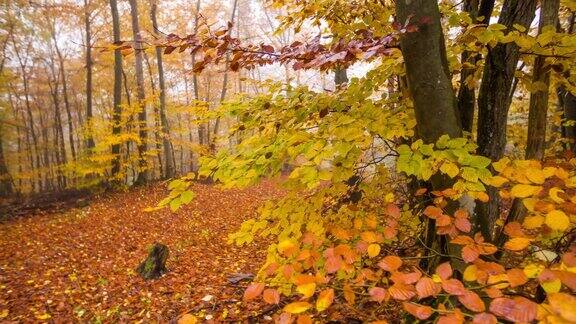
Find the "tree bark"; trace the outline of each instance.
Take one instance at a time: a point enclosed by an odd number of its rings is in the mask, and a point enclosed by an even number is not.
[[[138,143],[139,165],[138,175],[135,184],[137,185],[141,185],[147,182],[149,177],[149,172],[146,159],[147,145],[147,118],[146,107],[144,102],[145,98],[145,93],[143,69],[143,57],[140,30],[138,18],[138,9],[136,0],[130,0],[132,28],[133,37],[135,42],[135,70],[137,86],[137,96],[139,108],[138,118],[139,124],[139,135],[140,143]]]
[[[485,63],[483,77],[478,96],[478,127],[477,131],[478,153],[495,161],[499,160],[503,155],[506,142],[507,117],[510,104],[509,98],[513,80],[519,58],[519,48],[514,42],[503,44],[499,44],[489,50]],[[536,0],[505,0],[498,22],[510,29],[516,24],[528,28],[535,15]],[[487,191],[491,201],[484,203],[478,203],[477,208],[477,218],[486,220],[490,224],[494,224],[499,216],[499,198],[496,188],[489,187]],[[493,240],[492,231],[485,234],[487,240]]]
[[[175,176],[175,162],[174,160],[172,144],[170,140],[170,130],[166,113],[166,89],[164,77],[164,73],[162,55],[162,48],[156,46],[156,55],[158,72],[159,84],[160,115],[161,127],[162,125],[163,148],[165,167],[164,178],[171,178]],[[156,0],[151,0],[151,18],[155,35],[158,35],[158,26],[156,14],[157,10],[157,4]]]
[[[92,64],[93,66],[91,47],[91,33],[90,10],[88,0],[84,0],[84,21],[85,25],[86,49],[85,57],[86,63],[86,114],[87,132],[88,136],[86,141],[86,145],[89,150],[95,147],[95,143],[93,138],[92,129],[92,119],[93,115],[92,98]]]
[[[114,54],[114,73],[113,96],[113,125],[112,132],[113,136],[119,136],[121,132],[121,119],[122,109],[121,104],[122,94],[121,96],[122,88],[122,57],[120,49],[115,49]],[[110,0],[110,5],[112,17],[113,39],[115,43],[120,43],[120,24],[117,4],[117,0]],[[119,175],[121,168],[121,143],[112,144],[112,153],[114,157],[112,161],[112,168],[111,172],[116,181],[119,181]]]

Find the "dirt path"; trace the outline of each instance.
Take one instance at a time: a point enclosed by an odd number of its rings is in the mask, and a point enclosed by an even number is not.
[[[104,322],[143,320],[163,322],[173,320],[186,311],[202,315],[212,315],[215,320],[245,318],[256,313],[257,305],[242,305],[240,301],[245,283],[234,286],[229,284],[227,278],[236,273],[255,273],[265,256],[265,242],[260,242],[241,248],[226,244],[227,235],[236,230],[243,220],[254,216],[257,206],[267,198],[280,193],[270,182],[245,190],[222,191],[210,186],[197,184],[194,189],[198,195],[195,201],[175,214],[165,210],[148,213],[142,211],[166,195],[165,185],[157,185],[95,199],[90,206],[59,213],[26,217],[0,224],[0,320],[31,321],[45,320],[59,322],[98,320]],[[171,250],[168,265],[170,272],[158,280],[145,282],[135,274],[134,269],[145,256],[147,248],[156,241],[167,244]]]

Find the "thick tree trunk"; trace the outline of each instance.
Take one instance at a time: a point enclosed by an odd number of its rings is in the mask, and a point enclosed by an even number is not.
[[[112,132],[113,136],[119,136],[121,132],[121,119],[122,109],[121,104],[122,94],[121,96],[122,88],[122,56],[119,49],[115,49],[114,54],[114,73],[113,96],[113,125]],[[110,5],[112,17],[113,37],[114,42],[116,43],[120,42],[120,27],[117,0],[110,0]],[[111,172],[113,177],[117,180],[114,181],[119,181],[119,175],[121,168],[121,144],[117,143],[112,145],[112,153],[114,156],[112,163],[112,168]]]
[[[138,143],[139,165],[138,175],[135,184],[140,185],[146,183],[149,177],[149,172],[146,159],[147,145],[147,139],[148,135],[147,130],[147,118],[146,107],[144,102],[145,98],[145,93],[143,67],[143,57],[140,30],[138,18],[138,9],[136,0],[130,0],[132,28],[133,37],[135,42],[135,70],[137,86],[137,96],[139,108],[138,118],[139,124],[139,135],[140,143]]]
[[[165,167],[164,178],[171,178],[175,176],[175,162],[174,160],[172,144],[170,140],[170,130],[166,113],[166,89],[164,77],[164,72],[162,56],[162,48],[156,46],[156,55],[158,72],[159,84],[160,114],[160,118],[162,129],[164,161],[165,161]],[[157,5],[156,0],[151,0],[151,17],[154,33],[158,35],[158,26],[156,14],[157,10]]]
[[[478,111],[479,109],[477,136],[479,154],[488,157],[494,161],[499,160],[503,155],[506,142],[507,117],[510,104],[509,98],[512,87],[512,83],[519,58],[519,47],[513,43],[499,44],[493,48],[489,48],[489,52],[486,58],[482,81],[478,97]],[[498,22],[511,29],[516,24],[528,28],[533,19],[535,14],[536,0],[505,0]],[[495,188],[489,187],[487,191],[490,198],[490,202],[477,204],[477,218],[486,220],[490,224],[494,224],[499,216],[499,203],[498,194]],[[487,240],[492,240],[492,232],[485,234]]]
[[[434,143],[443,135],[447,135],[452,138],[461,137],[462,131],[458,117],[455,97],[452,87],[438,5],[437,1],[421,0],[396,0],[396,7],[397,21],[422,21],[425,17],[430,23],[420,25],[418,31],[405,34],[401,36],[401,48],[405,62],[409,88],[414,104],[418,134],[425,143]],[[436,235],[434,220],[428,219],[426,232],[424,240],[427,247],[446,253],[449,248],[443,239]],[[436,175],[431,181],[434,189],[441,190],[451,186],[451,180],[447,177]],[[429,269],[433,268],[440,260],[434,256],[420,265]]]
[[[169,250],[167,246],[159,243],[155,243],[152,248],[151,248],[147,257],[136,269],[140,276],[146,280],[159,278],[163,274],[167,271],[165,264],[169,255]]]
[[[86,47],[85,59],[86,61],[86,122],[88,127],[86,145],[89,150],[95,147],[92,131],[92,119],[93,115],[92,96],[92,64],[93,66],[91,47],[91,32],[90,11],[89,4],[88,0],[84,0],[84,11],[85,9],[84,18],[85,27]]]

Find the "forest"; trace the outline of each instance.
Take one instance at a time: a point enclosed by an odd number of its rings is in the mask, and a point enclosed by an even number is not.
[[[4,0],[0,2],[0,323],[268,323],[576,323],[576,0]]]

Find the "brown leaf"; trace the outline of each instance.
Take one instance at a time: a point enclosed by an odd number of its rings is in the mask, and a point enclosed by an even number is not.
[[[435,282],[430,278],[426,277],[423,277],[417,282],[415,287],[418,295],[420,299],[432,296],[435,296],[440,293],[441,289],[441,285]]]
[[[440,264],[436,269],[436,274],[443,280],[445,280],[451,277],[453,272],[451,266],[449,262],[447,262]]]
[[[399,257],[395,256],[385,256],[378,264],[378,266],[382,269],[386,271],[392,272],[397,270],[402,264],[402,260]]]
[[[462,295],[466,293],[466,290],[463,284],[459,280],[455,279],[447,279],[449,280],[444,280],[442,283],[442,288],[448,293],[454,295]]]
[[[467,308],[475,312],[483,312],[485,309],[485,305],[481,298],[475,293],[471,291],[467,291],[462,295],[458,296],[458,300]]]
[[[408,302],[403,302],[403,307],[407,312],[411,314],[415,317],[421,320],[424,320],[430,317],[433,313],[433,312],[432,308],[428,306],[420,305]]]
[[[400,283],[395,283],[395,284],[391,286],[388,290],[389,293],[394,299],[403,301],[408,300],[415,296],[416,294],[414,286]]]
[[[254,299],[260,295],[263,291],[265,287],[266,286],[262,283],[251,283],[246,289],[244,293],[243,299],[244,301],[248,301]]]
[[[497,316],[513,322],[520,322],[527,323],[532,321],[536,318],[537,310],[537,304],[523,297],[507,298],[497,298],[492,301],[490,305],[490,311]]]

